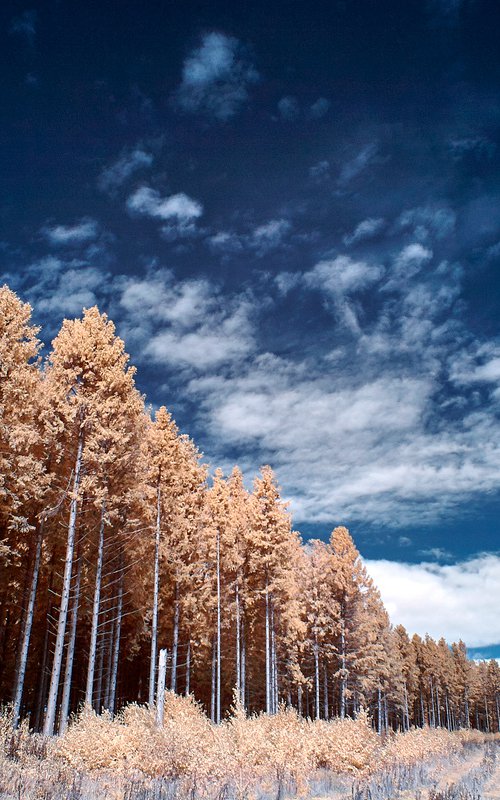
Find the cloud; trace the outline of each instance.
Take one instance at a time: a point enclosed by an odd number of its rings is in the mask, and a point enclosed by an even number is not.
[[[248,100],[248,87],[259,79],[259,75],[240,42],[235,38],[219,32],[211,32],[203,36],[201,45],[188,56],[183,65],[182,81],[176,95],[177,103],[182,110],[193,113],[202,113],[224,122],[234,116]]]
[[[431,235],[440,240],[444,239],[453,233],[456,221],[456,215],[454,211],[447,206],[431,205],[409,209],[401,213],[396,223],[396,227],[403,230],[411,229],[413,236],[421,240],[425,240]]]
[[[109,193],[113,193],[129,179],[134,174],[138,171],[150,167],[153,162],[153,155],[139,146],[126,152],[115,162],[103,170],[98,178],[97,185],[100,190]]]
[[[467,137],[462,137],[451,139],[449,143],[450,152],[454,161],[461,161],[467,157],[471,156],[478,160],[486,159],[488,160],[492,158],[496,149],[496,144],[485,136],[471,136]]]
[[[254,311],[251,301],[244,296],[227,297],[222,296],[217,286],[204,279],[178,281],[169,270],[154,270],[144,279],[128,278],[122,282],[117,310],[124,331],[140,352],[145,360],[174,369],[190,369],[203,373],[242,361],[255,347],[253,325],[251,321]]]
[[[45,227],[42,231],[47,240],[54,245],[70,245],[86,243],[96,239],[99,231],[98,223],[92,219],[84,218],[78,222],[71,226],[57,225],[50,227]]]
[[[309,287],[321,290],[326,293],[334,296],[347,294],[364,289],[381,278],[384,268],[364,261],[356,261],[347,256],[337,256],[334,260],[320,261],[311,271],[304,273],[304,281]]]
[[[34,45],[36,33],[37,13],[35,10],[26,10],[19,16],[12,19],[9,29],[9,34],[18,35],[24,38],[30,46]]]
[[[127,199],[127,208],[133,213],[166,221],[172,221],[173,225],[163,229],[168,238],[169,232],[176,231],[178,235],[188,235],[194,232],[193,224],[203,213],[203,206],[184,193],[175,194],[168,197],[162,198],[158,191],[147,186],[141,186]]]
[[[397,255],[394,260],[394,268],[393,272],[398,276],[407,279],[416,275],[424,265],[432,259],[433,254],[431,250],[418,243],[411,243],[402,249]]]
[[[371,238],[377,235],[384,228],[385,222],[383,218],[375,218],[371,217],[364,220],[358,224],[352,233],[344,236],[343,241],[346,246],[350,246],[357,243]]]
[[[338,184],[343,187],[347,186],[348,184],[362,173],[374,159],[378,151],[378,147],[376,143],[369,143],[362,148],[352,159],[343,164],[338,179]]]
[[[325,116],[328,112],[331,106],[331,102],[327,99],[323,97],[319,97],[314,103],[312,103],[309,109],[309,116],[313,119],[319,119]]]
[[[485,554],[464,562],[448,565],[437,565],[432,563],[410,564],[387,561],[367,561],[366,566],[379,589],[393,624],[403,624],[411,634],[416,633],[423,637],[426,633],[436,639],[444,636],[448,642],[463,640],[471,647],[483,647],[500,642],[500,618],[498,614],[498,587],[500,583],[500,557],[493,554]]]
[[[290,222],[283,218],[268,221],[257,226],[248,233],[242,234],[225,231],[219,232],[209,238],[209,244],[212,250],[229,255],[249,251],[261,258],[271,251],[280,248],[285,242],[286,238],[292,227]]]
[[[319,183],[323,183],[330,179],[330,164],[328,160],[323,160],[318,163],[310,167],[309,171],[309,175],[315,182]]]
[[[286,96],[281,98],[277,105],[279,113],[282,119],[289,121],[294,121],[300,116],[300,108],[296,97],[290,96]]]
[[[101,300],[111,277],[96,267],[81,267],[73,269],[67,269],[60,272],[51,291],[45,292],[37,298],[36,306],[38,313],[75,316],[79,316],[84,308],[91,307]]]
[[[261,462],[274,464],[298,522],[375,521],[393,528],[434,523],[444,514],[497,488],[500,483],[500,446],[496,416],[498,409],[497,385],[498,352],[478,340],[473,343],[456,304],[460,296],[461,268],[442,262],[434,266],[431,249],[416,241],[389,253],[385,265],[343,255],[321,261],[308,271],[281,272],[271,280],[276,294],[272,312],[279,318],[281,301],[291,310],[289,356],[281,357],[262,351],[246,360],[239,372],[196,379],[187,385],[185,394],[198,404],[199,421],[214,453],[233,447],[237,459],[252,472]],[[477,387],[470,375],[491,389],[478,406]],[[293,335],[293,326],[306,315],[312,334],[303,326]],[[386,290],[391,280],[398,297]],[[294,303],[284,299],[295,289]]]

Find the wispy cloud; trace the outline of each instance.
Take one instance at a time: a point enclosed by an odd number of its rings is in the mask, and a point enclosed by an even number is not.
[[[70,245],[86,243],[96,239],[99,232],[99,227],[96,221],[87,217],[72,225],[61,225],[47,226],[41,230],[46,239],[53,245]]]
[[[12,19],[9,29],[9,33],[23,37],[31,47],[34,45],[36,34],[37,12],[34,10],[26,10],[20,15]]]
[[[346,246],[351,246],[358,243],[372,238],[378,234],[384,229],[385,223],[384,218],[376,218],[370,217],[360,222],[352,232],[351,234],[348,234],[343,237],[343,241]]]
[[[283,245],[292,228],[290,221],[283,218],[269,220],[255,227],[247,233],[239,233],[228,231],[222,231],[209,237],[209,245],[215,251],[230,255],[246,251],[253,252],[260,258]]]
[[[127,209],[133,214],[160,220],[167,223],[160,229],[164,238],[171,241],[181,238],[189,238],[200,235],[195,223],[203,213],[203,208],[202,204],[183,193],[174,194],[163,198],[158,191],[147,186],[141,186],[127,199]]]
[[[300,114],[300,107],[297,98],[292,96],[284,96],[279,101],[277,105],[278,111],[282,119],[289,121],[292,121],[298,118]]]
[[[221,121],[225,121],[235,115],[249,98],[248,87],[259,80],[259,75],[243,46],[237,39],[220,32],[211,32],[203,36],[201,45],[186,58],[183,67],[181,84],[176,94],[176,102],[183,111],[194,113],[203,113]]]
[[[437,640],[443,635],[448,642],[462,640],[472,647],[483,647],[500,642],[500,618],[498,614],[498,587],[500,583],[500,557],[493,554],[485,554],[468,561],[449,565],[438,565],[434,563],[408,564],[389,561],[366,561],[367,569],[379,588],[393,624],[403,624],[411,634],[416,633],[423,636],[427,633]]]
[[[141,349],[141,357],[151,362],[177,369],[192,370],[202,373],[240,362],[255,349],[254,331],[251,319],[255,311],[246,296],[222,297],[218,287],[205,279],[176,281],[172,273],[166,270],[153,270],[143,279],[130,278],[123,280],[120,288],[117,312],[122,328],[132,343]]]
[[[378,145],[373,142],[366,145],[351,159],[347,161],[342,165],[338,179],[338,186],[345,187],[362,173],[376,157],[378,150]]]
[[[129,179],[133,175],[139,171],[149,168],[152,164],[154,159],[152,154],[139,146],[131,150],[127,151],[117,160],[102,171],[98,178],[97,184],[99,189],[104,192],[113,193]]]

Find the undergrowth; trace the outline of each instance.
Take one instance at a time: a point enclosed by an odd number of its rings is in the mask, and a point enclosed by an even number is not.
[[[431,786],[430,800],[475,800],[477,787],[494,768],[495,740],[476,731],[449,732],[443,729],[421,729],[380,737],[374,731],[367,713],[362,712],[356,720],[312,721],[299,717],[294,710],[282,708],[275,716],[262,715],[246,717],[239,705],[222,725],[214,726],[193,699],[167,694],[163,727],[157,728],[154,715],[147,707],[129,705],[113,719],[107,714],[98,715],[86,708],[73,719],[64,737],[48,739],[30,732],[26,721],[14,732],[8,712],[0,713],[0,799],[89,800],[273,800],[290,796],[347,797],[357,800],[385,800],[406,789],[416,789],[426,783],[425,765],[438,759],[447,759],[491,739],[482,767],[444,795]]]

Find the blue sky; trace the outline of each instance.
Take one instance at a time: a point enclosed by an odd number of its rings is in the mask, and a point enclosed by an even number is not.
[[[496,39],[500,18],[499,4],[470,0],[420,0],[416,2],[315,2],[234,4],[47,0],[36,3],[5,2],[0,10],[3,124],[1,134],[0,277],[33,304],[47,342],[63,320],[96,303],[113,318],[138,369],[138,383],[153,405],[165,403],[214,465],[240,464],[249,480],[263,462],[273,465],[302,534],[325,537],[335,524],[347,523],[384,590],[404,564],[399,586],[424,585],[430,574],[448,594],[447,631],[464,610],[453,604],[458,591],[464,603],[488,584],[491,609],[500,580],[498,522],[500,507],[500,341],[498,330],[500,243],[500,56]],[[483,611],[463,632],[479,648],[500,642],[500,631]]]

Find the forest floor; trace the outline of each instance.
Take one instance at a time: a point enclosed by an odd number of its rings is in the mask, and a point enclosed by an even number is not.
[[[265,789],[246,795],[254,800],[312,800],[500,800],[500,746],[491,744],[467,747],[462,753],[445,758],[433,759],[411,767],[395,765],[362,780],[325,771],[321,772],[309,781],[309,789],[298,793],[267,785]],[[39,774],[18,773],[15,781],[0,768],[0,800],[33,800],[40,798],[44,800],[179,800],[178,787],[161,779],[141,781],[105,772],[85,774],[76,773],[71,781],[67,772],[59,785],[53,774],[50,781],[41,762]],[[230,794],[214,795],[213,800],[230,800]]]
[[[349,797],[355,800],[500,800],[500,747],[496,744],[489,744],[465,748],[462,753],[445,758],[424,762],[404,776],[398,776],[397,770],[386,770],[379,775],[375,775],[364,784],[352,783]],[[331,795],[327,800],[346,800],[345,788],[335,795]]]

